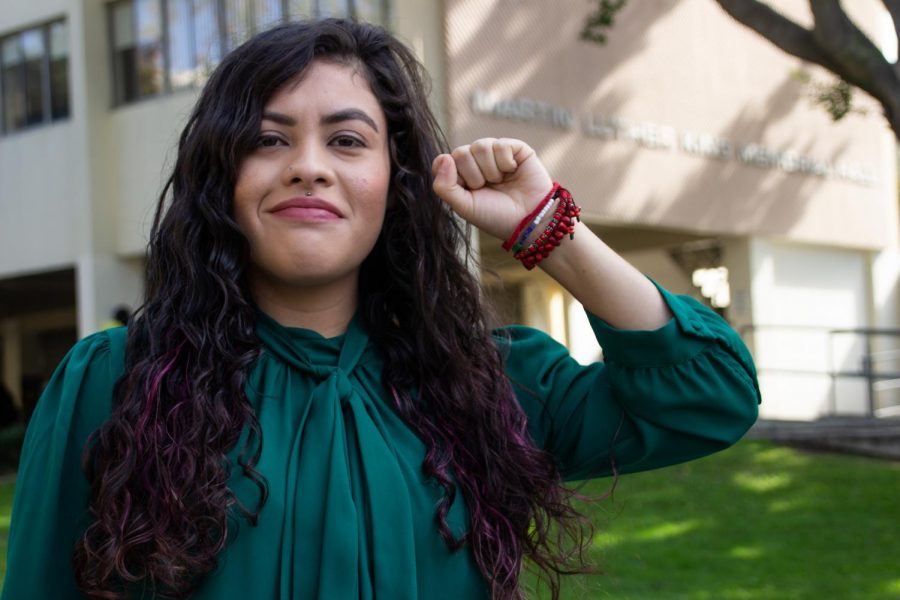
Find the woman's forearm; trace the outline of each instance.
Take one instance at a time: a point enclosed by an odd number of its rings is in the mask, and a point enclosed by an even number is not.
[[[663,326],[673,316],[654,284],[609,247],[583,223],[577,223],[574,239],[565,239],[539,266],[559,283],[584,305],[585,309],[617,328],[626,329],[653,330]]]

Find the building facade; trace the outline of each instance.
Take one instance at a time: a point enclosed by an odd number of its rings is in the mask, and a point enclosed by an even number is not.
[[[631,2],[620,14],[605,46],[581,41],[578,35],[591,3],[496,0],[31,0],[0,0],[0,332],[3,381],[27,412],[62,353],[78,338],[100,328],[118,305],[139,305],[146,234],[181,130],[204,79],[226,51],[262,27],[302,15],[352,15],[387,25],[416,51],[433,77],[432,100],[452,145],[487,136],[518,136],[536,148],[554,175],[573,191],[591,228],[644,272],[674,291],[692,294],[716,307],[745,337],[759,365],[764,417],[809,419],[825,414],[888,414],[898,402],[887,379],[872,386],[856,374],[875,357],[885,358],[877,368],[890,370],[894,336],[860,334],[859,329],[895,327],[899,322],[896,145],[873,100],[858,96],[860,111],[835,124],[811,102],[797,72],[805,67],[731,20],[710,0],[662,0],[652,3]],[[600,355],[578,303],[550,279],[512,264],[493,239],[480,239],[486,288],[510,319],[544,328],[569,346],[581,361]],[[863,0],[850,6],[858,23],[889,52],[894,37],[876,0]],[[809,21],[802,0],[783,0],[773,4],[799,21]],[[828,75],[808,68],[814,79]]]

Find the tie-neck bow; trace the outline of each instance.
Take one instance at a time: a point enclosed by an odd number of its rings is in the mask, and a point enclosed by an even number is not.
[[[409,493],[393,444],[373,404],[386,401],[363,384],[355,372],[363,364],[377,368],[377,354],[357,316],[352,319],[345,334],[329,340],[310,330],[285,327],[260,311],[256,329],[266,351],[293,370],[283,400],[301,406],[297,422],[291,424],[291,445],[284,491],[285,510],[281,554],[279,600],[294,598],[371,598],[412,599],[416,597],[416,576],[396,577],[397,565],[414,563],[415,549]],[[297,384],[292,378],[310,377],[312,387]],[[299,397],[294,390],[305,389]],[[380,549],[373,555],[371,547]]]

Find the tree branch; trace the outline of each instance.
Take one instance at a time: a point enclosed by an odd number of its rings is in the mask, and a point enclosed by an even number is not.
[[[895,35],[897,35],[900,39],[900,0],[882,0],[883,3],[890,15],[893,23]]]
[[[900,0],[881,0],[891,16],[893,26],[893,30],[899,45],[900,43]],[[893,71],[900,77],[900,61],[896,61],[893,65]]]
[[[815,25],[812,34],[821,50],[829,56],[836,65],[833,71],[847,82],[864,90],[877,99],[884,107],[888,118],[894,127],[894,120],[900,117],[900,82],[892,66],[869,38],[861,32],[844,11],[838,0],[809,0],[815,21]]]
[[[849,84],[867,92],[882,105],[887,119],[896,136],[900,139],[900,78],[872,41],[861,32],[842,9],[839,0],[809,0],[815,21],[814,28],[809,31],[758,0],[715,0],[730,16],[751,29],[787,53],[825,68]],[[896,8],[900,8],[900,0],[883,0]]]
[[[806,29],[758,0],[715,0],[723,10],[736,20],[754,31],[787,53],[835,72],[837,67],[833,60],[819,48],[812,31]]]

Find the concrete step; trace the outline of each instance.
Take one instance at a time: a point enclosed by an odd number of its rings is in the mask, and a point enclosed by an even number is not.
[[[759,420],[745,437],[752,439],[765,439],[795,447],[863,455],[893,460],[900,460],[900,418],[836,417],[826,417],[813,421]]]

